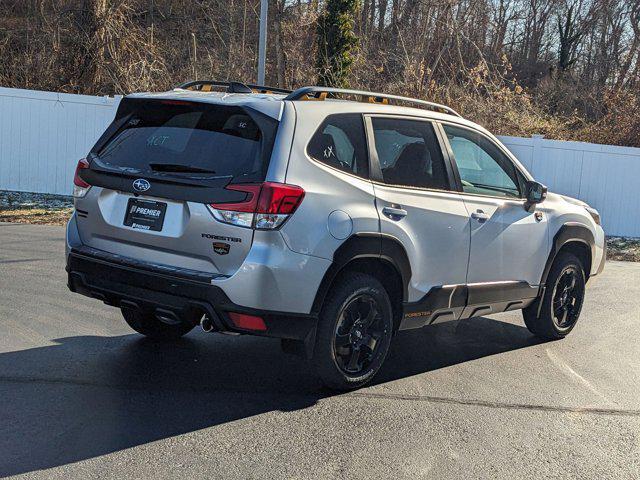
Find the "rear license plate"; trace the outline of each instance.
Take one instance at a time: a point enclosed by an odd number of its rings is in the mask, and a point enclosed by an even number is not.
[[[166,203],[130,198],[128,203],[124,221],[124,225],[143,230],[162,231],[163,223],[167,205]]]

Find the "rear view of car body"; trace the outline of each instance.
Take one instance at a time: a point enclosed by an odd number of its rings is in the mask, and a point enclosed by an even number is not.
[[[115,119],[85,160],[79,162],[74,181],[76,212],[69,223],[67,238],[67,265],[70,289],[122,308],[151,309],[167,319],[197,321],[206,313],[215,328],[302,339],[314,328],[312,307],[321,279],[332,261],[321,257],[291,250],[281,230],[304,202],[305,192],[302,187],[285,183],[295,124],[295,110],[273,95],[203,95],[195,100],[192,92],[186,99],[178,92],[161,95],[136,95],[124,98]]]

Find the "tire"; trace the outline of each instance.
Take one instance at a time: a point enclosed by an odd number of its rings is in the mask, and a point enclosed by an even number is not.
[[[583,305],[586,282],[584,268],[579,259],[574,255],[568,252],[561,252],[554,261],[548,276],[543,296],[537,300],[531,305],[523,310],[524,321],[529,331],[541,338],[548,339],[560,339],[568,335],[575,326],[578,320]]]
[[[336,390],[349,390],[359,388],[371,380],[379,370],[387,355],[393,332],[393,317],[391,303],[387,292],[381,283],[374,277],[360,273],[350,273],[341,277],[328,294],[322,309],[317,328],[314,352],[311,360],[316,372],[326,386]]]
[[[169,341],[178,339],[193,329],[195,325],[185,322],[173,324],[166,323],[160,320],[154,315],[148,312],[122,308],[121,311],[126,322],[132,329],[141,334],[156,340]]]

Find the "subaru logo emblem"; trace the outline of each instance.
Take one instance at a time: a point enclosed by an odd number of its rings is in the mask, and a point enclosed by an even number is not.
[[[138,179],[133,182],[133,189],[139,192],[144,192],[150,189],[151,185],[150,184],[147,180],[143,179]]]

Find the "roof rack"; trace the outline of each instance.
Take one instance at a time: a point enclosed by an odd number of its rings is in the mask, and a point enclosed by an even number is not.
[[[231,93],[276,93],[289,94],[293,92],[291,90],[274,87],[250,84],[246,84],[239,82],[226,82],[210,80],[201,80],[199,81],[190,81],[182,84],[175,88],[188,90],[207,91],[211,91],[213,87],[224,88],[226,92]]]
[[[288,95],[284,100],[324,100],[328,95],[332,96],[336,94],[359,96],[363,102],[373,103],[388,104],[389,100],[399,101],[414,104],[438,112],[460,117],[462,117],[459,113],[447,106],[423,100],[400,96],[366,91],[343,89],[330,87],[308,86],[297,89]]]

